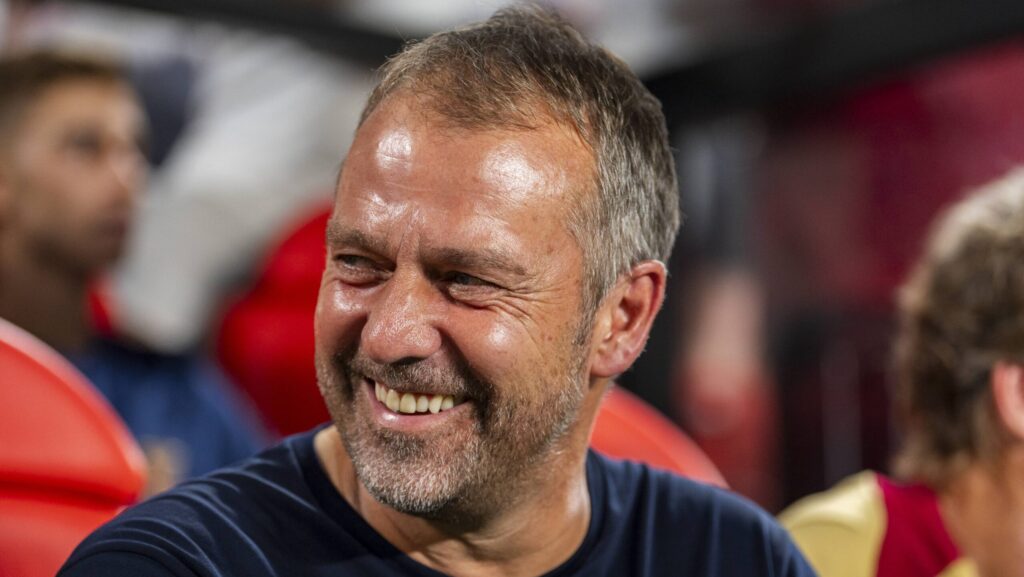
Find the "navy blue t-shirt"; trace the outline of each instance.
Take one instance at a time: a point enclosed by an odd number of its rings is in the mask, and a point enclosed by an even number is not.
[[[337,492],[313,452],[313,431],[289,439],[241,464],[188,483],[128,510],[82,542],[57,577],[121,576],[161,577],[408,576],[437,577],[443,575],[407,557],[369,526]],[[585,464],[593,512],[585,539],[573,556],[546,576],[810,577],[814,574],[782,530],[769,516],[733,494],[632,463],[617,462],[591,452]]]

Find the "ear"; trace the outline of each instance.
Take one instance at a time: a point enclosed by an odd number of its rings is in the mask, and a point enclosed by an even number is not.
[[[630,367],[643,350],[654,319],[664,300],[667,273],[665,265],[658,261],[648,260],[635,265],[627,276],[621,277],[605,298],[597,311],[592,338],[591,375],[600,378],[614,378]]]
[[[990,378],[995,406],[1004,427],[1018,440],[1024,440],[1024,366],[1017,364],[1003,361],[999,361],[993,367]]]

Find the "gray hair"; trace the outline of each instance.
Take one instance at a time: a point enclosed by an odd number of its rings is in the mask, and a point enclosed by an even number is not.
[[[531,130],[554,122],[571,128],[590,149],[596,160],[592,180],[598,194],[585,193],[570,209],[567,226],[584,254],[584,311],[591,315],[617,278],[645,259],[668,260],[680,222],[676,176],[661,105],[621,60],[588,41],[555,13],[535,6],[503,8],[485,22],[433,35],[404,49],[381,69],[380,79],[362,114],[361,124],[385,99],[399,91],[418,95],[445,120],[460,128]]]

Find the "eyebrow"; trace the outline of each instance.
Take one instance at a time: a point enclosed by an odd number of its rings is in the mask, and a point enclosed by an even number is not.
[[[430,251],[431,256],[438,262],[442,262],[459,269],[471,270],[497,270],[521,277],[527,276],[527,271],[512,255],[503,250],[491,248],[484,248],[469,250],[453,248],[442,248]]]
[[[349,246],[358,248],[379,254],[387,254],[388,244],[379,239],[371,237],[359,230],[348,228],[332,219],[328,223],[326,231],[326,242],[328,247]]]
[[[428,260],[435,263],[442,263],[446,266],[470,271],[477,270],[496,270],[522,277],[527,276],[528,272],[522,264],[508,251],[495,247],[467,249],[445,247],[426,250]],[[385,241],[370,236],[359,230],[348,228],[332,219],[327,225],[326,240],[329,247],[348,246],[381,255],[387,255],[389,247]]]

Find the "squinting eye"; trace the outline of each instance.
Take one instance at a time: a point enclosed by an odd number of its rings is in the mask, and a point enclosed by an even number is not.
[[[445,288],[449,296],[457,301],[472,303],[492,298],[500,289],[498,285],[469,274],[458,272],[451,272],[443,277]]]
[[[371,264],[369,260],[363,257],[357,255],[343,254],[335,256],[335,260],[342,263],[345,267],[365,267]]]
[[[337,271],[342,281],[349,284],[358,285],[373,283],[381,279],[385,273],[373,260],[359,255],[345,254],[334,255],[333,260],[338,263]]]
[[[491,284],[488,282],[468,274],[462,273],[454,273],[449,276],[449,282],[453,284],[469,286],[487,286]]]

